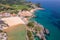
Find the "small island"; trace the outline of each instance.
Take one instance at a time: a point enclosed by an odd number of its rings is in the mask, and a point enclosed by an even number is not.
[[[36,21],[30,21],[30,19],[32,19],[32,17],[35,17],[34,13],[36,10],[44,10],[44,8],[41,8],[41,7],[39,3],[38,4],[35,4],[31,2],[22,2],[22,3],[20,2],[21,4],[18,4],[16,1],[11,2],[13,3],[13,5],[11,4],[10,3],[7,5],[7,3],[6,3],[6,6],[5,3],[2,3],[0,5],[1,8],[0,8],[0,35],[1,35],[1,37],[0,38],[1,40],[12,40],[13,39],[13,40],[17,40],[17,39],[14,39],[15,37],[14,38],[8,38],[13,35],[12,34],[16,34],[16,35],[18,34],[18,35],[21,35],[22,33],[25,33],[25,35],[24,36],[26,36],[26,40],[35,40],[35,37],[39,37],[40,40],[46,40],[46,37],[45,36],[46,36],[46,34],[49,35],[50,33],[49,33],[49,30],[45,28],[44,28],[44,26],[40,24],[38,24]],[[21,37],[21,36],[17,36],[18,37],[18,39],[21,39],[19,37]],[[21,28],[22,32],[21,31],[19,31]],[[3,33],[3,36],[2,36],[2,33]],[[3,39],[3,37],[6,39]],[[6,2],[5,0],[4,2]],[[15,33],[15,31],[17,32]],[[24,27],[22,28],[22,27]],[[16,30],[16,29],[18,29]],[[11,31],[11,30],[13,30]],[[21,34],[20,33],[21,32]],[[9,34],[9,33],[11,33]],[[8,2],[8,1],[7,2]],[[16,28],[15,28],[16,27]],[[25,39],[25,38],[24,39]],[[22,39],[21,40],[22,40]]]

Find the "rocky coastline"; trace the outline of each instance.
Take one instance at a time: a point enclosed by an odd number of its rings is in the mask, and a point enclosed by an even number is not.
[[[44,28],[43,25],[39,24],[38,23],[34,21],[35,22],[28,21],[33,17],[35,17],[34,12],[37,10],[45,10],[42,8],[34,8],[36,9],[32,9],[29,11],[27,10],[19,11],[18,14],[15,14],[24,21],[26,26],[28,27],[26,27],[27,33],[27,38],[26,36],[27,40],[34,40],[34,36],[38,36],[41,40],[46,40],[45,35],[46,34],[50,34],[48,29]],[[35,35],[32,33],[37,33]],[[15,15],[14,17],[16,17]],[[0,25],[1,25],[1,24],[0,23]],[[2,29],[2,31],[3,31],[3,30]],[[7,36],[7,35],[6,34],[6,36]]]
[[[34,40],[34,36],[36,36],[39,37],[39,39],[41,39],[41,40],[46,40],[46,34],[49,35],[50,33],[49,33],[49,30],[45,28],[45,29],[43,25],[39,24],[37,22],[34,21],[34,22],[31,23],[30,22],[27,24],[28,26],[27,26],[27,30],[31,32],[33,36],[32,37],[33,39]],[[34,15],[33,13],[35,12],[36,10],[45,10],[43,8],[36,8],[36,9],[33,9],[30,11]],[[27,34],[28,40],[30,40]],[[37,33],[35,35],[33,33]],[[28,25],[30,23],[31,25]],[[33,26],[31,27],[31,26]],[[34,17],[34,16],[33,17]],[[30,27],[29,27],[30,26]]]
[[[0,40],[7,40],[8,39],[8,35],[7,34],[4,30],[3,27],[5,27],[9,25],[5,23],[1,20],[0,21]]]

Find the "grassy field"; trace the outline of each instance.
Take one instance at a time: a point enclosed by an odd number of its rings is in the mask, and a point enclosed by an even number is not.
[[[29,9],[29,7],[25,5],[13,5],[11,6],[17,10],[25,9]]]
[[[15,5],[17,4],[12,5],[6,4],[7,5],[3,4],[0,4],[0,11],[8,11],[8,9],[11,13],[11,10],[18,11],[19,10],[26,9],[30,9],[30,7],[26,5],[21,4],[19,5]]]
[[[17,25],[19,26],[14,26],[9,28],[3,31],[6,31],[8,35],[8,40],[26,40],[26,30],[24,25]]]

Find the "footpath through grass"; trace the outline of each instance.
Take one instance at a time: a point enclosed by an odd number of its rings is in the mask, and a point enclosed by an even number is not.
[[[26,30],[24,25],[20,25],[16,26],[14,28],[14,26],[9,28],[5,30],[7,32],[8,36],[8,40],[26,40]]]

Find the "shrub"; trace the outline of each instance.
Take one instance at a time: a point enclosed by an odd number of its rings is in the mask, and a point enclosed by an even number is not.
[[[32,31],[31,33],[28,29],[27,31],[27,35],[29,39],[29,40],[33,40],[33,37],[32,34],[33,36]]]
[[[34,27],[34,23],[32,22],[30,22],[26,25],[33,28]]]

